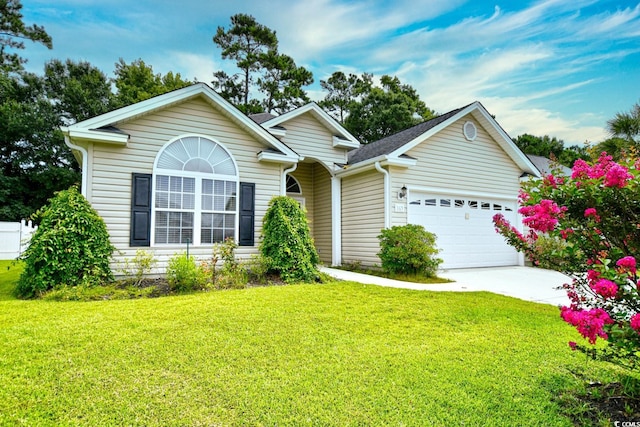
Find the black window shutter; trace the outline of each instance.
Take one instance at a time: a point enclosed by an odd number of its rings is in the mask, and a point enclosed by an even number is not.
[[[132,173],[132,192],[131,215],[130,246],[135,247],[141,247],[150,246],[151,204],[152,174]]]
[[[255,208],[255,183],[246,183],[240,182],[239,215],[239,246],[254,246],[254,230]]]

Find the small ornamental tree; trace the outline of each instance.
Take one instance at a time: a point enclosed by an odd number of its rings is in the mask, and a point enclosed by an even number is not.
[[[17,285],[17,295],[24,298],[31,298],[61,285],[74,286],[82,284],[96,284],[114,279],[109,264],[114,249],[109,240],[109,236],[104,222],[75,186],[59,192],[48,202],[50,203],[35,214],[40,223],[38,229],[32,236],[29,247],[20,257],[24,262],[24,268]]]
[[[530,233],[523,235],[500,215],[494,216],[494,223],[498,232],[502,234],[512,246],[523,252],[536,264],[544,263],[572,277],[572,282],[564,285],[572,304],[561,308],[561,318],[576,328],[591,346],[600,338],[608,341],[609,345],[598,349],[570,342],[571,347],[629,368],[637,369],[640,349],[640,296],[636,260],[640,253],[640,161],[631,158],[616,164],[605,152],[594,163],[576,160],[570,178],[552,174],[541,180],[533,180],[524,184],[519,200],[524,224],[530,228]],[[536,243],[542,236],[546,239],[554,239],[561,244],[548,246],[553,250],[541,251]]]
[[[311,237],[307,218],[302,207],[292,198],[285,196],[279,196],[272,199],[263,220],[262,241],[260,245],[261,253],[265,258],[269,271],[276,273],[286,282],[293,282],[298,281],[311,282],[316,280],[319,274],[317,267],[320,260]]]
[[[442,260],[435,256],[440,252],[435,246],[436,238],[435,234],[428,232],[422,225],[408,224],[403,226],[394,226],[388,229],[383,229],[379,236],[381,251],[377,254],[381,260],[383,270],[393,274],[422,275],[428,277],[434,277]]]

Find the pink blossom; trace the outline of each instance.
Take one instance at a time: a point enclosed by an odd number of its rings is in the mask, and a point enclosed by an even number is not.
[[[597,213],[597,210],[594,208],[587,208],[584,213],[585,218],[589,218],[592,217],[596,222],[600,222],[601,218],[600,217]]]
[[[633,315],[630,320],[630,324],[631,328],[640,333],[640,313],[637,313]]]
[[[571,178],[573,179],[588,178],[590,167],[587,162],[582,159],[577,159],[574,163],[573,170]]]
[[[605,339],[609,338],[604,330],[604,326],[613,323],[613,321],[607,312],[600,308],[595,308],[588,310],[575,309],[564,305],[561,309],[561,317],[568,323],[574,326],[582,336],[588,339],[591,344],[595,344],[598,337]]]
[[[605,279],[601,279],[591,285],[592,290],[604,298],[611,298],[615,297],[618,291],[618,286],[613,282],[609,280]]]
[[[632,256],[625,256],[617,261],[616,264],[619,267],[632,274],[635,274],[637,270],[636,269],[636,261],[634,257]]]
[[[575,351],[577,346],[577,343],[573,341],[569,341],[568,344],[571,349],[571,350]]]
[[[629,173],[627,168],[616,163],[611,166],[611,167],[606,173],[604,184],[605,187],[611,187],[624,188],[629,180],[634,177]]]
[[[574,230],[570,228],[568,228],[560,231],[562,238],[566,240],[568,237],[570,235],[574,233]]]
[[[600,280],[600,272],[593,270],[592,271],[591,269],[587,271],[587,278],[590,284],[591,285],[595,284],[595,283],[599,278]]]
[[[588,171],[588,177],[592,179],[598,179],[606,175],[613,165],[617,165],[613,160],[612,156],[606,154],[606,152],[602,152],[598,160]]]
[[[558,218],[561,218],[567,209],[566,207],[559,207],[553,200],[543,199],[538,204],[530,206],[525,206],[519,209],[519,213],[525,216],[522,222],[531,228],[538,231],[545,232],[552,231],[558,223]]]

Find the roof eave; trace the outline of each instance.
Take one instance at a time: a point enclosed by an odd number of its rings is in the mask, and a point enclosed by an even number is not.
[[[417,163],[417,160],[412,158],[400,158],[387,155],[383,155],[374,158],[368,159],[362,162],[357,163],[353,165],[347,165],[335,174],[341,177],[343,177],[363,172],[370,169],[375,169],[375,164],[378,163],[382,166],[394,166],[404,168],[414,167]]]

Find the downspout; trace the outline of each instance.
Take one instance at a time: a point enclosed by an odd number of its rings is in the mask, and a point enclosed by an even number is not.
[[[390,184],[389,173],[386,169],[382,168],[378,160],[375,164],[376,170],[383,174],[384,178],[384,228],[386,229],[390,228],[390,218],[389,214],[390,210],[389,206],[390,202],[390,193],[389,186]]]
[[[281,195],[285,196],[286,194],[286,176],[290,173],[294,172],[297,168],[298,164],[296,162],[292,167],[283,171],[283,177],[281,187]]]
[[[87,189],[88,175],[87,171],[88,163],[88,154],[87,150],[83,147],[78,145],[72,144],[68,134],[65,134],[64,137],[65,143],[70,149],[79,151],[82,155],[81,174],[82,175],[81,182],[81,193],[86,199],[87,195]]]

